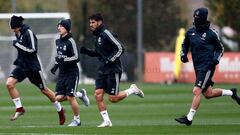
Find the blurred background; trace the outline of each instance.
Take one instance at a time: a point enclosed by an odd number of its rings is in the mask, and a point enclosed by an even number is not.
[[[206,7],[210,10],[208,19],[211,21],[211,26],[218,31],[221,41],[225,48],[225,53],[216,71],[215,81],[225,83],[240,83],[240,38],[239,34],[240,30],[240,0],[158,0],[33,0],[0,0],[0,66],[0,80],[4,82],[13,68],[12,63],[16,57],[16,51],[12,44],[13,34],[8,26],[9,18],[14,14],[20,14],[26,18],[24,23],[28,24],[37,36],[39,40],[38,51],[42,61],[46,77],[48,81],[55,81],[55,76],[51,75],[49,71],[53,64],[55,52],[55,39],[58,37],[56,27],[59,20],[65,18],[71,18],[72,22],[72,33],[79,47],[83,45],[90,48],[94,48],[93,37],[88,28],[88,16],[97,12],[101,13],[109,30],[118,35],[119,40],[123,43],[126,50],[122,57],[124,72],[123,71],[122,81],[135,82],[167,83],[169,84],[177,82],[192,82],[194,77],[193,67],[191,62],[183,65],[179,64],[179,59],[176,55],[180,51],[177,49],[181,44],[182,40],[176,40],[179,38],[184,37],[184,33],[188,28],[192,26],[192,14],[194,10],[199,7]],[[81,59],[81,83],[94,83],[98,63],[97,59],[82,55],[80,55]]]

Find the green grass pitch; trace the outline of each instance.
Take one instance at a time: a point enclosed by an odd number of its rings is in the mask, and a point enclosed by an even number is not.
[[[12,122],[9,119],[15,110],[14,104],[12,102],[4,85],[5,84],[0,84],[0,134],[16,134],[20,135],[31,134],[68,134],[91,135],[174,135],[240,135],[240,106],[235,103],[230,97],[222,97],[210,100],[204,99],[202,96],[202,103],[199,110],[197,112],[192,126],[181,125],[174,121],[174,118],[178,117],[187,113],[191,104],[192,96],[192,84],[175,84],[171,85],[155,84],[137,84],[145,92],[145,98],[141,99],[135,96],[131,96],[124,100],[116,104],[110,102],[106,100],[109,114],[113,124],[113,128],[97,128],[96,126],[101,123],[101,117],[99,113],[93,96],[94,90],[94,85],[80,85],[79,88],[85,87],[89,94],[91,103],[90,107],[85,107],[79,100],[82,125],[81,127],[67,127],[67,124],[71,122],[72,117],[72,113],[67,102],[62,103],[66,110],[67,120],[64,126],[58,125],[58,116],[53,106],[46,97],[41,94],[35,86],[28,84],[20,84],[16,87],[19,89],[21,95],[21,99],[26,111],[25,115],[21,117],[17,120]],[[229,88],[236,87],[240,90],[240,85],[232,85],[216,84],[215,87]],[[130,84],[124,83],[120,85],[121,90],[128,88]],[[49,88],[54,89],[55,84],[49,84]],[[107,99],[106,94],[104,99]]]

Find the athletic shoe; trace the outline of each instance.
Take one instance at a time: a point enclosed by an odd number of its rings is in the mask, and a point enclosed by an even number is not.
[[[96,127],[112,127],[112,125],[111,121],[105,121],[103,122],[99,125]]]
[[[26,110],[22,107],[18,108],[17,107],[15,114],[9,119],[12,121],[16,120],[17,119],[21,116],[24,115],[25,111]]]
[[[233,95],[231,96],[233,100],[234,99],[240,106],[240,97],[238,97],[237,93],[237,89],[235,88],[231,88],[233,89],[229,89],[232,91]]]
[[[187,124],[185,125],[190,126],[192,123],[192,121],[189,121],[187,118],[187,116],[182,116],[184,117],[176,118],[174,119],[181,124]]]
[[[79,96],[79,99],[83,102],[85,106],[89,106],[90,105],[90,101],[87,95],[87,93],[85,89],[83,89],[78,92],[82,93],[82,97],[80,98]]]
[[[76,120],[72,120],[72,122],[68,125],[69,127],[80,126],[81,124],[81,122],[79,122]]]
[[[142,90],[139,89],[136,85],[137,84],[131,84],[130,88],[134,90],[136,92],[132,93],[142,98],[144,98],[144,94]]]
[[[59,117],[59,124],[62,125],[65,123],[65,111],[63,107],[62,108],[58,113]]]

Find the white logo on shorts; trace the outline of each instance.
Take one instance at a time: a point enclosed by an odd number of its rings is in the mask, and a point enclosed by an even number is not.
[[[111,93],[114,93],[115,91],[114,87],[113,89],[112,87]]]
[[[200,86],[202,85],[202,81],[199,81],[197,85]]]

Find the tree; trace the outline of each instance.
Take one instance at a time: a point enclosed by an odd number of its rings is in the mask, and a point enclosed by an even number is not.
[[[237,41],[239,46],[240,46],[240,39],[239,35],[240,31],[240,1],[238,0],[205,0],[206,5],[208,6],[211,12],[212,21],[221,28],[225,27],[223,26],[228,26],[235,30],[236,32],[236,33],[235,37],[232,37],[232,41],[233,40]]]
[[[0,11],[2,13],[4,13],[12,11],[11,5],[11,1],[1,0],[0,1],[0,6],[1,4]]]
[[[66,0],[33,0],[16,0],[16,7],[15,12],[18,13],[31,13],[54,12],[63,12],[67,11]],[[44,25],[46,24],[46,20],[40,20],[42,19],[37,20],[27,19],[23,22],[27,24],[31,24],[31,28],[38,34],[52,32],[56,32],[56,26],[59,19],[51,19],[47,20],[47,24],[49,25]],[[10,0],[0,0],[0,6],[1,4],[0,11],[2,13],[9,13],[13,12],[12,5],[12,1]],[[10,33],[9,28],[8,20],[4,19],[0,21],[1,31],[1,35],[10,35],[13,33]]]
[[[86,36],[90,36],[88,29],[83,27],[88,27],[88,22],[86,18],[88,16],[82,16],[85,14],[89,15],[93,13],[99,12],[103,14],[106,24],[112,32],[116,32],[121,40],[125,45],[128,51],[135,51],[136,45],[136,0],[81,0],[69,0],[68,3],[72,3],[68,5],[73,20],[79,20],[77,25],[81,24],[83,26],[76,26],[77,30],[80,30],[82,34],[78,33],[77,35],[81,35],[79,39],[86,39]],[[180,8],[177,0],[167,0],[169,1],[161,0],[143,0],[143,29],[144,35],[143,40],[145,49],[150,51],[157,50],[173,50],[174,48],[175,37],[179,28],[186,26],[186,21],[183,19]],[[85,12],[83,9],[85,6]],[[84,6],[81,4],[85,3]]]
[[[35,1],[31,0],[16,0],[16,12],[33,12],[37,13],[46,12],[63,12],[67,11],[66,2],[68,0],[33,0]]]
[[[143,15],[144,21],[144,45],[147,50],[155,51],[156,50],[161,50],[170,51],[174,50],[175,38],[176,34],[177,35],[178,28],[186,26],[186,21],[182,19],[180,7],[178,5],[178,1],[174,0],[145,0],[143,6],[144,4],[144,12],[143,10],[144,17]]]
[[[0,6],[1,4],[0,9],[0,13],[12,12],[10,11],[12,11],[11,8],[11,1],[1,0],[0,1]],[[0,20],[1,32],[1,34],[4,34],[9,32],[9,25],[7,20]]]

